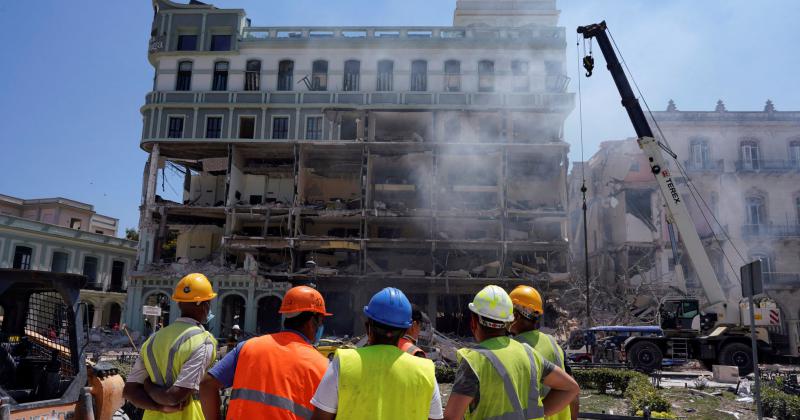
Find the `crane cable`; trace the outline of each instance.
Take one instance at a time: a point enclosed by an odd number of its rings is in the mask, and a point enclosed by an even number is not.
[[[584,269],[586,293],[586,325],[588,329],[592,326],[591,317],[590,282],[589,252],[588,247],[588,209],[586,197],[587,190],[585,172],[586,162],[584,156],[583,124],[582,113],[581,71],[581,70],[578,66],[578,91],[579,113],[580,152],[581,154],[581,169],[582,185],[580,190],[582,194],[583,230],[584,254]],[[578,35],[576,46],[579,62],[581,61],[580,40],[580,35]],[[583,49],[585,54],[586,47],[584,39]],[[591,40],[590,42],[590,55],[591,53]]]
[[[700,213],[708,226],[714,239],[720,246],[720,250],[725,258],[735,277],[738,279],[738,270],[734,266],[721,244],[721,240],[717,236],[715,231],[711,223],[706,215],[708,213],[720,229],[722,233],[743,263],[747,262],[714,213],[688,175],[685,169],[676,158],[676,155],[670,151],[669,155],[676,164],[679,171],[686,181],[690,193],[693,199],[700,209]],[[659,134],[670,150],[671,146],[668,141],[639,87],[622,54],[610,30],[606,28],[613,45],[635,88],[656,127]]]

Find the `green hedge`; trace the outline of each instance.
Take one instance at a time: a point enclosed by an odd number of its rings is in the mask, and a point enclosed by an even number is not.
[[[625,397],[629,402],[631,416],[647,408],[652,412],[670,413],[671,409],[671,404],[651,382],[648,376],[635,371],[619,369],[596,368],[598,369],[573,369],[573,376],[583,389],[593,389],[604,394],[611,390]]]
[[[791,395],[783,392],[779,389],[771,386],[765,386],[762,391],[762,403],[764,416],[772,417],[781,420],[800,420],[800,396]]]
[[[435,369],[435,375],[438,383],[453,383],[455,378],[456,369],[447,365],[443,364],[436,364]]]

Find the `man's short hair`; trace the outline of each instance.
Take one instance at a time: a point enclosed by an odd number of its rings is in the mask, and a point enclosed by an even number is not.
[[[430,320],[426,313],[422,311],[418,305],[412,303],[412,318],[411,316],[412,321],[416,321],[421,324],[429,324]]]
[[[399,328],[387,325],[371,319],[369,319],[370,328],[377,341],[381,344],[387,344],[396,345],[399,340],[406,331],[406,328]]]
[[[289,318],[285,318],[283,322],[283,326],[288,329],[299,330],[313,317],[318,314],[314,312],[302,312],[295,316]]]

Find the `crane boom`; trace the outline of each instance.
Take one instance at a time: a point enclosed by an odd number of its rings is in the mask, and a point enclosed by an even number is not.
[[[738,326],[741,322],[738,304],[730,304],[722,288],[681,195],[677,190],[676,181],[669,170],[668,165],[663,153],[663,147],[655,138],[638,100],[635,96],[613,47],[606,31],[607,27],[605,21],[595,24],[578,27],[577,31],[586,39],[595,38],[607,63],[607,67],[621,96],[623,106],[626,110],[638,137],[638,144],[648,159],[651,170],[656,179],[668,211],[668,221],[677,227],[691,263],[707,298],[706,312],[715,312],[717,316],[717,324],[733,324]]]

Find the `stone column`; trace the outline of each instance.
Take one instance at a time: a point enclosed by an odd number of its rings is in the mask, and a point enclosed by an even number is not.
[[[787,325],[789,340],[789,345],[792,356],[796,356],[800,355],[799,347],[798,343],[800,343],[800,319],[787,319]]]
[[[102,300],[97,302],[94,306],[95,308],[91,325],[92,328],[98,328],[102,326],[103,316],[106,303]]]
[[[255,333],[257,330],[257,316],[258,304],[255,298],[255,293],[256,279],[254,275],[248,283],[247,298],[245,304],[245,308],[244,325],[241,326],[244,331]]]

